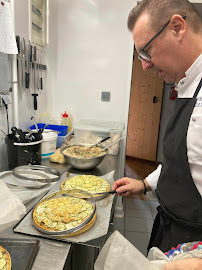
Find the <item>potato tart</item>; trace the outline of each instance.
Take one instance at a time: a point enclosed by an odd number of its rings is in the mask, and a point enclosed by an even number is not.
[[[51,199],[40,203],[36,206],[33,212],[33,220],[35,225],[43,230],[48,231],[57,232],[72,229],[76,227],[82,223],[90,217],[94,210],[94,206],[89,202],[83,199],[68,197],[59,197],[57,198]],[[95,220],[95,216],[93,220]]]
[[[10,255],[6,249],[4,247],[0,246],[0,270],[10,270],[11,268],[11,260]]]
[[[61,187],[62,190],[75,189],[81,189],[89,192],[90,193],[95,197],[101,195],[94,195],[92,194],[95,193],[107,192],[109,191],[111,187],[108,181],[100,177],[92,175],[77,175],[70,178],[69,178],[62,182]]]

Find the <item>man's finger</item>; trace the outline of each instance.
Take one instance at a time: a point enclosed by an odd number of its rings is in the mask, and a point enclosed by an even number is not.
[[[126,180],[122,178],[123,179],[120,179],[114,182],[112,189],[112,190],[117,189],[117,188],[126,184]]]
[[[118,193],[126,193],[127,192],[129,187],[127,186],[129,185],[124,185],[119,187],[116,189],[117,194]]]

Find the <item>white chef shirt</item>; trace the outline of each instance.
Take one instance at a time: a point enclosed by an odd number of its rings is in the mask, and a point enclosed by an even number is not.
[[[188,160],[192,177],[195,184],[202,197],[202,87],[198,94],[196,103],[190,119],[187,136],[187,152]],[[186,72],[184,78],[180,80],[178,84],[175,88],[178,92],[178,98],[192,98],[194,94],[202,76],[202,53]],[[158,180],[162,169],[162,165],[159,165],[156,170],[146,177],[146,179],[150,186],[153,191],[156,189]]]

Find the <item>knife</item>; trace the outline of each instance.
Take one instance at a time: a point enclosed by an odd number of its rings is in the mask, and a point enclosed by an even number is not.
[[[21,55],[22,71],[22,87],[26,86],[25,85],[25,58],[26,52],[25,41],[24,36],[21,43]]]
[[[18,88],[20,94],[21,92],[21,75],[22,71],[21,66],[21,48],[20,44],[21,42],[20,40],[20,36],[17,35],[16,38],[16,42],[18,51],[17,58],[17,67],[18,83]]]
[[[30,41],[28,41],[27,45],[27,49],[25,46],[25,65],[26,69],[25,76],[25,86],[28,90],[30,86],[30,55],[29,57],[30,53]]]
[[[37,110],[37,98],[38,94],[36,92],[36,64],[37,60],[36,62],[37,56],[37,48],[38,47],[34,46],[34,93],[32,95],[34,98],[34,110]]]
[[[43,83],[42,70],[42,65],[41,56],[40,58],[40,62],[39,60],[40,68],[40,75],[42,76],[39,76],[40,80],[40,89],[43,90]]]

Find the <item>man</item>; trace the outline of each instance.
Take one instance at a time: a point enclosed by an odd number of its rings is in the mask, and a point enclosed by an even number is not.
[[[168,83],[174,82],[177,84],[178,98],[175,103],[175,107],[168,125],[163,144],[164,162],[154,172],[145,179],[141,181],[125,177],[116,181],[112,188],[116,190],[118,194],[124,194],[125,198],[132,195],[145,193],[149,190],[155,191],[160,204],[157,216],[155,220],[148,249],[155,245],[165,252],[176,245],[185,242],[202,240],[202,141],[201,137],[202,133],[202,29],[202,21],[192,4],[186,0],[144,0],[130,12],[128,20],[128,27],[132,32],[136,50],[144,70],[151,69],[161,77]]]

